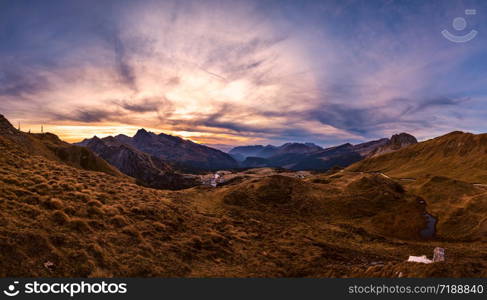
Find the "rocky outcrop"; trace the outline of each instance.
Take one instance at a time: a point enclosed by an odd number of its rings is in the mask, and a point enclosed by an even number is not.
[[[407,146],[412,145],[418,143],[417,139],[413,136],[407,133],[401,133],[399,134],[394,134],[385,145],[379,147],[373,151],[367,156],[372,157],[374,157],[387,153],[393,152],[403,148]]]

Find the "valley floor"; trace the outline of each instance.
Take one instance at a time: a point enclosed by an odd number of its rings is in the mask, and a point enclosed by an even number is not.
[[[487,243],[483,240],[454,240],[443,237],[438,232],[436,237],[431,239],[420,239],[413,230],[400,238],[375,231],[373,225],[354,218],[336,218],[333,214],[334,206],[324,206],[323,210],[331,210],[331,214],[318,215],[308,214],[301,215],[282,213],[277,209],[251,209],[225,205],[224,196],[231,187],[222,187],[217,189],[197,188],[169,196],[175,201],[183,201],[193,207],[195,211],[211,218],[221,224],[217,233],[231,244],[229,254],[209,261],[200,262],[194,266],[189,276],[196,277],[431,277],[486,277]],[[351,172],[345,172],[332,175],[309,175],[306,181],[326,182],[328,192],[337,192],[356,180],[374,175]],[[434,247],[445,247],[447,256],[446,262],[427,264],[412,263],[406,262],[409,255],[426,255],[432,259]],[[257,178],[261,179],[263,173],[269,176],[269,169],[257,171]],[[234,173],[230,178],[236,177]]]

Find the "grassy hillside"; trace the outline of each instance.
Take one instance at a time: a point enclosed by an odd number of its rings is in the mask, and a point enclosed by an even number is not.
[[[129,179],[74,167],[61,159],[45,158],[49,153],[34,154],[11,139],[0,135],[0,256],[0,277],[8,277],[151,277],[354,277],[373,276],[396,277],[478,277],[487,276],[485,232],[485,222],[479,223],[485,215],[477,212],[483,199],[479,193],[466,193],[471,199],[465,207],[465,216],[474,220],[460,219],[466,226],[452,224],[457,219],[445,220],[440,238],[422,241],[418,233],[426,224],[422,214],[425,208],[416,195],[392,180],[379,175],[343,172],[334,174],[309,175],[305,178],[295,178],[292,172],[277,173],[270,169],[247,172],[237,180],[217,188],[200,187],[179,191],[154,190],[136,185]],[[429,265],[404,263],[409,255],[431,254],[435,246],[447,247],[448,262]],[[435,181],[417,188],[424,196],[435,191]],[[432,203],[432,210],[442,206]]]
[[[168,192],[140,187],[124,177],[109,176],[103,173],[83,170],[22,151],[8,140],[0,138],[0,225],[0,277],[29,277],[33,276],[64,277],[128,277],[143,276],[183,277],[191,275],[191,264],[195,261],[213,260],[230,252],[228,240],[216,233],[217,221],[193,212],[187,204],[173,202],[167,197]]]
[[[409,185],[409,189],[416,194],[425,199],[428,205],[428,212],[438,218],[437,231],[438,238],[449,240],[458,240],[466,242],[479,239],[486,241],[487,235],[487,189],[481,186],[477,186],[461,181],[439,176],[434,176],[419,180]]]
[[[25,133],[15,129],[3,115],[0,115],[0,135],[5,145],[9,144],[9,149],[33,155],[41,156],[45,158],[66,164],[81,169],[102,172],[114,176],[125,176],[104,160],[96,155],[88,149],[83,147],[72,145],[61,140],[56,135],[49,133],[37,134]]]
[[[82,169],[101,172],[115,176],[123,176],[121,172],[104,160],[95,154],[87,148],[69,144],[60,140],[56,135],[48,133],[43,134],[34,134],[26,135],[28,143],[24,144],[29,152],[36,155],[41,155],[47,158],[62,162],[71,166]]]
[[[410,146],[395,152],[382,155],[361,161],[349,167],[348,170],[352,171],[373,172],[381,172],[394,177],[411,178],[415,178],[427,175],[444,176],[473,183],[487,183],[487,134],[474,135],[474,134],[459,132],[452,132],[452,133]]]

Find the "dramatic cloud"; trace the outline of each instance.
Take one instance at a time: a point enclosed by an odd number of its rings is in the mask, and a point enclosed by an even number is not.
[[[32,5],[14,1],[1,4],[0,20],[0,92],[1,112],[11,119],[33,127],[43,124],[66,139],[75,140],[95,134],[131,134],[140,127],[177,134],[201,142],[217,144],[276,143],[291,141],[311,141],[324,145],[367,140],[405,131],[427,138],[453,130],[486,131],[480,121],[485,108],[487,62],[483,54],[487,44],[483,34],[468,43],[459,45],[445,40],[440,33],[444,28],[451,29],[451,20],[469,8],[480,10],[486,6],[482,1],[472,1],[467,8],[463,2],[428,1],[413,3],[394,1],[305,1],[298,5],[296,1],[122,1],[39,2]],[[487,32],[485,18],[469,17],[470,26]]]

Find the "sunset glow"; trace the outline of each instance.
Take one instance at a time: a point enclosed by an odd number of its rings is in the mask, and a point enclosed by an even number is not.
[[[486,49],[485,36],[459,47],[447,41],[438,33],[449,24],[449,17],[462,10],[462,6],[438,5],[438,14],[427,17],[418,13],[421,7],[437,5],[433,1],[417,5],[395,5],[393,11],[386,1],[364,7],[357,5],[350,7],[355,1],[316,3],[311,2],[298,6],[293,2],[221,1],[102,1],[95,10],[89,3],[72,7],[64,3],[55,7],[39,4],[31,8],[12,2],[0,14],[10,11],[3,19],[10,23],[15,17],[15,8],[33,16],[30,24],[12,23],[12,30],[2,34],[5,41],[0,47],[0,99],[3,113],[16,124],[20,122],[25,130],[39,131],[41,125],[71,143],[89,137],[121,134],[132,135],[140,128],[177,135],[202,143],[238,145],[257,143],[282,143],[290,141],[309,141],[324,145],[362,141],[404,131],[426,138],[457,129],[479,132],[487,129],[478,123],[486,96],[485,63],[466,71]],[[395,25],[371,22],[376,13],[395,20]],[[480,21],[472,19],[471,26],[480,26]],[[53,13],[67,17],[52,19]]]

